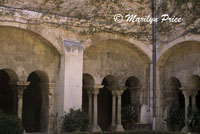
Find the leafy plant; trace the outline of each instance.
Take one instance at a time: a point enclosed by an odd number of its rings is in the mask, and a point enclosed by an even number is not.
[[[193,107],[195,108],[189,109],[188,118],[188,124],[191,129],[192,130],[197,131],[195,130],[200,130],[200,112],[198,108],[197,107]]]
[[[122,124],[124,125],[125,129],[130,129],[132,124],[134,124],[136,121],[137,116],[136,111],[133,105],[129,104],[131,105],[128,105],[124,107],[122,107]]]
[[[17,116],[13,115],[8,115],[0,111],[0,132],[3,134],[22,134],[23,132],[22,122],[21,121]]]
[[[185,118],[184,113],[184,109],[174,109],[170,111],[169,114],[168,118],[166,119],[168,128],[173,131],[177,131],[181,130],[184,126],[184,120]]]
[[[74,110],[76,109],[70,109],[70,112],[66,114],[63,118],[62,129],[63,132],[69,132],[82,131],[86,130],[87,126],[88,128],[89,121],[88,116],[85,111],[81,111],[80,109]]]

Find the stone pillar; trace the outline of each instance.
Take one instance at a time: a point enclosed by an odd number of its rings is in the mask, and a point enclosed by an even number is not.
[[[119,131],[124,131],[124,129],[122,125],[121,124],[121,96],[123,92],[126,88],[127,87],[120,87],[117,91],[116,89],[117,100],[118,98],[117,111],[117,122],[116,129],[114,130]]]
[[[195,107],[196,107],[196,97],[198,93],[198,90],[194,90],[191,92],[192,102],[192,108]]]
[[[47,134],[53,134],[57,132],[56,127],[57,129],[57,114],[55,114],[55,108],[54,110],[55,105],[54,107],[55,103],[54,105],[55,99],[54,101],[55,97],[54,91],[55,89],[55,83],[48,83],[49,88],[48,97],[48,121]]]
[[[62,93],[58,99],[58,102],[61,107],[59,107],[59,111],[62,111],[64,115],[65,111],[66,112],[68,113],[71,108],[75,108],[76,109],[81,108],[82,104],[82,85],[83,65],[83,47],[81,43],[77,41],[67,40],[68,39],[63,39],[63,55],[61,59],[61,67],[59,80],[63,82],[59,84],[59,86],[61,85],[63,86],[58,88],[64,90],[59,93]]]
[[[29,82],[17,82],[16,84],[17,92],[18,104],[18,108],[17,113],[19,118],[22,119],[22,115],[23,101],[23,97],[24,89],[31,83]]]
[[[98,102],[97,98],[98,100],[97,96],[99,92],[99,89],[103,87],[103,85],[94,85],[94,87],[92,91],[93,95],[93,123],[91,131],[95,132],[100,131],[101,131],[101,129],[98,125],[98,111],[97,104],[98,106]]]
[[[88,102],[89,100],[88,105],[89,103],[88,108],[89,122],[90,128],[92,124],[92,91],[90,90],[87,91],[88,97]]]
[[[188,119],[188,110],[189,104],[189,100],[191,93],[190,89],[182,89],[184,95],[185,101],[185,125],[183,129],[181,130],[184,131],[188,131],[189,130],[188,127],[188,123],[187,125]]]
[[[55,133],[56,131],[56,121],[57,123],[56,119],[57,115],[55,114],[54,107],[54,95],[55,97],[54,93],[55,83],[42,83],[40,84],[41,92],[42,101],[41,114],[41,132],[44,132],[48,134]]]
[[[116,92],[112,90],[111,93],[112,91],[112,120],[111,124],[109,128],[109,130],[114,131],[116,127]]]
[[[41,123],[40,127],[42,128],[40,128],[41,132],[47,132],[48,122],[48,108],[49,110],[48,106],[49,108],[48,102],[49,104],[48,99],[49,86],[48,83],[43,83],[39,84],[41,91],[42,104],[41,109],[41,113],[40,117],[41,121],[40,125]]]

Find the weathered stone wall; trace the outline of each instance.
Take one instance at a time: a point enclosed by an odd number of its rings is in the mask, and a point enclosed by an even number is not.
[[[48,74],[50,83],[51,82],[55,82],[55,77],[58,71],[59,65],[59,59],[60,55],[57,51],[53,50],[56,49],[46,41],[43,38],[43,40],[36,35],[33,34],[16,28],[8,27],[0,27],[0,37],[1,43],[0,48],[1,54],[0,52],[1,58],[0,63],[1,69],[8,68],[16,72],[19,78],[19,80],[23,81],[27,81],[28,75],[34,71],[39,70],[46,72],[46,74]]]

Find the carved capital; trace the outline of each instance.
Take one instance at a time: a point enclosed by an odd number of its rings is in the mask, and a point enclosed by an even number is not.
[[[196,97],[198,95],[198,91],[196,90],[192,90],[191,92],[191,96]]]
[[[98,95],[99,91],[100,90],[92,90],[92,92],[94,95]]]
[[[87,90],[88,97],[92,97],[92,91],[91,90]]]

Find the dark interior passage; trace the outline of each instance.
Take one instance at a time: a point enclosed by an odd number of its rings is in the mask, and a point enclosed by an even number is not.
[[[105,78],[101,84],[105,86],[101,89],[100,90],[98,97],[98,123],[102,130],[104,131],[108,130],[108,126],[109,127],[111,123],[112,113],[112,96],[111,91],[110,91],[107,89],[108,83],[106,79]]]
[[[40,125],[41,107],[42,103],[41,92],[40,86],[39,88],[40,79],[35,73],[31,73],[29,77],[28,78],[28,82],[29,80],[30,84],[24,92],[23,97],[23,114],[22,119],[24,127],[27,132],[39,132],[40,130]]]
[[[126,106],[131,104],[131,93],[129,89],[127,89],[123,92],[122,97],[122,108]]]
[[[198,91],[198,95],[196,97],[196,104],[198,109],[200,110],[200,91]]]
[[[12,114],[14,114],[15,110],[14,112],[14,103],[18,103],[16,102],[14,102],[14,94],[11,88],[8,84],[10,80],[9,76],[5,71],[1,70],[0,71],[0,110],[5,113]]]

